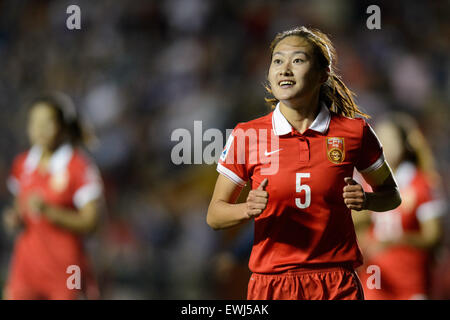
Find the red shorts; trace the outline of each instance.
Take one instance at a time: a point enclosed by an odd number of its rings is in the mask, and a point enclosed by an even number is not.
[[[275,274],[263,274],[253,273],[249,281],[247,297],[248,300],[364,300],[364,296],[362,286],[356,273],[353,269],[341,266],[332,266],[334,267],[304,268],[292,270],[283,273]]]
[[[85,290],[73,289],[69,289],[67,286],[67,278],[54,278],[50,280],[44,280],[25,273],[21,269],[11,270],[11,274],[8,283],[5,288],[3,293],[5,298],[11,300],[72,300],[85,299],[94,300],[99,298],[99,294],[98,289],[95,283],[83,281],[81,287]]]
[[[24,256],[16,253],[13,257],[10,269],[10,273],[3,294],[5,299],[14,300],[65,300],[88,299],[99,299],[99,293],[97,283],[90,272],[89,268],[81,268],[81,289],[69,289],[67,285],[67,280],[70,275],[66,273],[66,269],[55,270],[49,269],[43,274],[42,270],[39,272],[32,267]]]
[[[360,269],[359,275],[363,284],[366,300],[420,300],[427,299],[428,288],[429,280],[428,275],[426,270],[422,270],[416,266],[411,266],[405,263],[405,267],[399,268],[395,265],[393,265],[378,263],[380,264],[376,264],[380,269],[380,274],[379,287],[375,287],[372,273],[367,273],[367,265]]]

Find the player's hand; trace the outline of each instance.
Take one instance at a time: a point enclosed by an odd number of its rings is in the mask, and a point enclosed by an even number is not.
[[[266,207],[268,200],[268,193],[264,189],[268,183],[268,179],[266,177],[257,188],[250,191],[246,202],[247,206],[246,211],[247,216],[251,218],[259,216],[263,211]]]
[[[36,194],[32,194],[28,199],[28,205],[31,215],[32,213],[33,218],[38,218],[40,215],[45,213],[45,204],[41,196]]]
[[[355,181],[355,180],[350,177],[343,178],[347,185],[343,188],[343,194],[344,202],[348,208],[353,210],[360,211],[366,209],[366,196],[362,186]]]
[[[20,217],[20,214],[13,208],[7,208],[3,211],[2,216],[3,220],[3,224],[5,228],[8,233],[12,233],[14,232],[22,226],[22,221]]]

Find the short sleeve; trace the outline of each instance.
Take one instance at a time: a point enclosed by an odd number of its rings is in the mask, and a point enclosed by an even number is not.
[[[415,183],[417,198],[418,206],[416,210],[416,215],[419,221],[424,222],[430,219],[442,217],[446,214],[447,206],[445,200],[445,196],[441,190],[434,187],[432,187],[431,183],[423,173],[421,173]]]
[[[246,163],[248,158],[248,143],[245,143],[245,134],[243,129],[238,124],[228,138],[226,144],[218,162],[217,171],[238,185],[243,187],[249,179],[248,175],[248,171]]]
[[[13,161],[6,184],[9,191],[15,196],[17,196],[20,191],[20,178],[22,174],[25,158],[25,154],[20,154],[22,155],[17,156]]]
[[[419,221],[424,222],[431,219],[438,218],[445,216],[446,210],[448,209],[447,206],[446,202],[442,199],[434,199],[420,205],[417,209],[416,214]]]
[[[103,187],[99,170],[93,162],[83,157],[76,164],[73,168],[74,172],[72,172],[74,179],[74,189],[73,202],[76,208],[80,209],[81,208],[88,203],[101,197],[103,192]]]
[[[360,156],[358,162],[356,166],[357,170],[362,173],[367,173],[376,170],[382,166],[385,160],[384,157],[382,146],[375,133],[369,124],[363,119],[362,139],[361,143]]]

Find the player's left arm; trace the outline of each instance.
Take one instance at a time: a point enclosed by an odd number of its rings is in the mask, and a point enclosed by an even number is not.
[[[47,204],[38,196],[34,196],[29,201],[29,205],[35,212],[39,212],[47,218],[52,223],[70,231],[82,234],[89,233],[95,230],[99,221],[99,200],[91,200],[78,209],[65,208]]]
[[[17,231],[21,229],[24,225],[21,214],[19,206],[17,197],[15,197],[12,206],[10,207],[5,208],[2,213],[3,223],[7,233],[13,234]]]
[[[410,230],[405,231],[400,238],[395,241],[396,244],[402,244],[422,249],[434,249],[440,244],[443,238],[444,232],[443,218],[447,211],[447,206],[444,200],[439,195],[440,193],[438,189],[434,190],[428,190],[424,188],[418,192],[421,194],[416,194],[405,192],[403,196],[405,205],[416,206],[415,201],[421,201],[419,205],[414,209],[419,225],[419,229],[414,231]]]
[[[400,239],[395,242],[397,244],[403,244],[423,249],[431,249],[435,247],[439,244],[442,239],[443,235],[443,229],[442,222],[440,217],[436,217],[424,221],[420,221],[420,230],[416,232],[412,232],[404,233]]]
[[[361,172],[363,177],[372,188],[373,192],[365,192],[362,186],[350,177],[346,177],[344,180],[347,185],[343,188],[343,195],[344,201],[348,208],[358,211],[367,210],[379,212],[393,210],[401,204],[401,199],[398,187],[393,175],[392,171],[385,160],[383,164],[376,169],[368,172]]]

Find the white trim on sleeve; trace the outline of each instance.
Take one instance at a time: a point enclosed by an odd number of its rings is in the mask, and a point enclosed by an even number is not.
[[[445,215],[446,205],[445,201],[441,200],[432,200],[421,205],[417,208],[416,213],[417,217],[420,222],[423,222],[434,218],[441,217]]]
[[[378,169],[384,164],[385,160],[384,154],[382,153],[381,155],[373,164],[366,168],[362,170],[357,170],[361,173],[366,173],[374,171]]]
[[[20,184],[18,180],[18,179],[13,176],[11,176],[7,179],[6,183],[8,190],[15,196],[19,193],[20,189]]]
[[[244,186],[246,185],[246,181],[245,181],[232,171],[219,163],[217,166],[216,170],[232,181],[236,184],[243,187]]]
[[[102,192],[102,186],[101,184],[97,182],[93,182],[85,185],[79,188],[75,193],[73,197],[73,202],[76,208],[80,209],[81,208],[86,204],[91,201],[97,199],[101,196]]]

